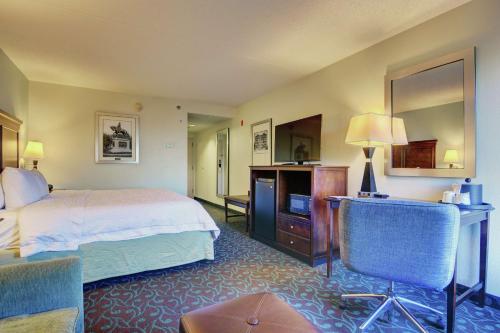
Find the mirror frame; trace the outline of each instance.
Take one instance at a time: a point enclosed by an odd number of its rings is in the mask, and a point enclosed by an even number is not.
[[[220,198],[224,198],[225,196],[229,195],[229,154],[230,150],[229,147],[230,141],[229,134],[230,136],[229,129],[230,128],[224,128],[222,129],[217,131],[216,134],[216,196]],[[219,172],[218,171],[218,136],[220,133],[226,135],[226,147],[225,151],[226,157],[225,169],[226,171],[224,177],[224,185],[225,193],[223,194],[219,194],[218,191]]]
[[[476,177],[476,132],[475,99],[476,95],[475,86],[475,47],[470,48],[439,57],[435,59],[387,73],[385,77],[385,110],[386,114],[392,117],[392,84],[394,80],[401,79],[417,73],[458,61],[464,60],[464,164],[464,168],[456,169],[443,169],[397,168],[392,168],[392,146],[388,145],[385,148],[385,175],[394,176],[430,177],[469,178]]]

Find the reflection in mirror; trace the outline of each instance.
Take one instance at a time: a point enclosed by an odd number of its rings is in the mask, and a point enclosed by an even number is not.
[[[217,146],[217,191],[216,195],[219,197],[223,197],[229,194],[229,129],[227,128],[217,132],[217,136],[216,140]]]
[[[460,60],[423,71],[407,76],[392,81],[392,116],[403,119],[405,125],[408,145],[392,146],[392,168],[420,168],[431,169],[454,168],[463,169],[465,148],[464,81],[464,61]]]

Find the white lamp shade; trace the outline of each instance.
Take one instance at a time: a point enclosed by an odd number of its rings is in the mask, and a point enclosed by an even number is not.
[[[349,126],[345,140],[346,143],[356,145],[360,145],[366,147],[371,147],[382,146],[385,144],[389,144],[393,142],[391,131],[391,118],[383,114],[367,113],[361,115],[352,117],[350,121]]]
[[[41,142],[33,141],[29,141],[24,152],[23,156],[25,159],[29,159],[38,160],[43,158],[44,156],[43,145]]]
[[[408,143],[405,127],[403,119],[393,117],[392,120],[392,134],[393,140],[392,144],[395,145],[407,145]]]
[[[447,163],[455,163],[459,162],[459,160],[458,151],[454,149],[449,149],[445,151],[444,162]]]

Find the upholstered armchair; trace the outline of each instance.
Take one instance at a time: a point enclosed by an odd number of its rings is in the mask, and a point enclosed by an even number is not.
[[[83,290],[81,266],[79,257],[71,256],[56,259],[0,265],[0,332],[83,332]]]
[[[450,205],[410,201],[399,201],[379,199],[355,199],[342,201],[340,207],[340,250],[342,262],[348,269],[364,274],[388,280],[390,284],[386,294],[349,294],[340,296],[343,301],[354,298],[374,299],[382,302],[371,316],[359,327],[360,332],[365,329],[384,313],[393,308],[401,313],[417,327],[420,332],[428,332],[410,312],[407,307],[433,312],[442,318],[443,313],[426,305],[398,296],[394,287],[394,282],[406,283],[433,289],[444,289],[450,282],[454,273],[460,223],[460,213],[457,207]]]

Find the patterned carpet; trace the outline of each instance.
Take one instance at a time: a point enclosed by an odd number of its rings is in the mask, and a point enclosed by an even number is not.
[[[328,281],[325,272],[325,265],[316,268],[312,268],[286,255],[249,238],[243,232],[244,228],[243,221],[235,219],[229,224],[223,223],[223,210],[210,206],[205,207],[217,222],[222,232],[216,243],[216,261],[205,261],[173,268],[143,273],[101,281],[85,285],[84,290],[85,324],[86,332],[178,332],[178,320],[182,314],[195,309],[243,295],[263,291],[272,291],[288,302],[324,332],[352,333],[377,306],[376,302],[360,301],[350,302],[344,311],[339,308],[339,294],[350,292],[383,292],[387,286],[387,282],[350,272],[344,268],[338,260],[334,263],[334,276]],[[500,311],[489,307],[482,309],[466,301],[458,310],[456,332],[478,333],[483,332],[500,332]],[[397,291],[405,297],[423,302],[441,310],[445,309],[444,293],[397,284]],[[391,324],[381,319],[367,331],[372,332],[416,332],[402,316],[396,315]],[[415,313],[431,332],[444,332],[432,326],[436,318],[428,318]]]

